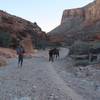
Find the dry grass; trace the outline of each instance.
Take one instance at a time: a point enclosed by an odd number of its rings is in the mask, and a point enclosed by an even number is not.
[[[12,49],[6,48],[0,48],[0,56],[7,58],[11,58],[16,57],[16,51]]]
[[[13,58],[17,56],[16,53],[16,51],[8,48],[1,48],[0,46],[0,67],[2,67],[6,65],[7,65],[7,58]]]
[[[3,57],[0,56],[0,67],[7,65],[7,60]]]

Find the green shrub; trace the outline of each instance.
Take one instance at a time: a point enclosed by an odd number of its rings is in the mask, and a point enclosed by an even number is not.
[[[85,66],[89,65],[89,60],[79,60],[74,62],[76,63],[73,65],[78,66]]]
[[[76,41],[70,48],[70,54],[87,54],[89,51],[91,47],[91,45],[89,43],[80,41]]]
[[[91,44],[93,49],[100,48],[100,41],[96,41],[89,43]]]
[[[11,35],[7,32],[0,31],[0,46],[3,47],[9,47],[11,43],[12,37],[11,39]]]

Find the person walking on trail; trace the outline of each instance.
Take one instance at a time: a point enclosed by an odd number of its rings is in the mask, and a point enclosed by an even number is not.
[[[16,48],[16,50],[18,57],[18,67],[21,66],[22,68],[23,62],[23,57],[25,52],[24,48],[20,45]]]

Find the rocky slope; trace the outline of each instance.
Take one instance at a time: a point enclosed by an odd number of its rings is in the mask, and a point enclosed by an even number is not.
[[[69,44],[73,43],[74,41],[79,39],[82,40],[88,41],[93,40],[99,38],[100,40],[100,27],[99,29],[100,25],[100,0],[95,0],[95,1],[85,6],[85,7],[73,9],[64,10],[62,17],[61,24],[53,30],[48,33],[48,35],[50,38],[51,41],[54,41],[52,40],[51,39],[55,37],[55,41],[57,42],[65,42]],[[56,40],[57,38],[57,41]]]
[[[0,10],[0,40],[1,38],[0,42],[0,46],[7,47],[11,46],[12,47],[16,47],[17,43],[17,42],[21,42],[22,44],[26,49],[26,51],[32,51],[33,47],[34,47],[38,46],[39,42],[40,44],[42,40],[46,40],[46,36],[45,32],[43,32],[39,26],[38,26],[36,22],[33,23],[19,17],[12,15]],[[3,37],[10,37],[6,39],[6,38]],[[10,40],[6,42],[4,41],[8,40]],[[28,45],[25,44],[27,43]],[[8,42],[8,44],[6,43]]]

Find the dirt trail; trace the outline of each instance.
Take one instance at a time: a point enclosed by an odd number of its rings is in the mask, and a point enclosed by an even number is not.
[[[48,59],[48,52],[46,51],[39,51],[34,57],[34,58],[24,60],[24,64],[22,68],[18,68],[16,64],[17,64],[17,59],[10,59],[9,61],[9,65],[5,67],[0,68],[0,100],[85,100],[73,90],[69,87],[67,85],[63,80],[57,73],[53,67],[53,66],[52,62],[49,62]],[[61,52],[65,51],[67,51],[63,48],[60,52],[61,55],[59,56],[62,58],[68,54],[65,52],[65,54]]]

